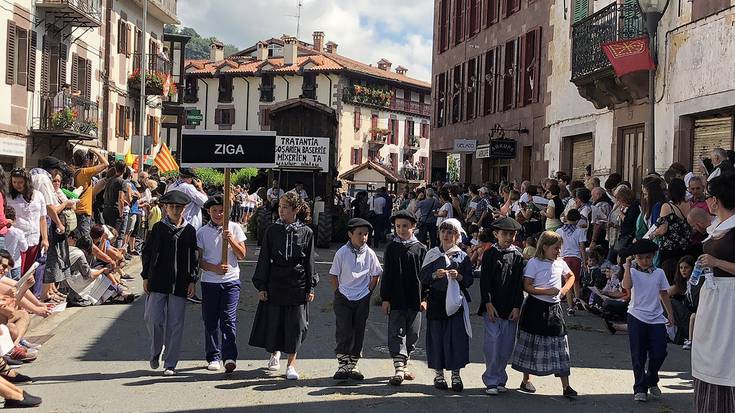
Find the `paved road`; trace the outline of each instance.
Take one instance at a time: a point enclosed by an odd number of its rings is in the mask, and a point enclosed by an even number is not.
[[[36,378],[36,383],[24,386],[32,393],[43,397],[44,403],[36,412],[284,412],[373,411],[430,412],[466,411],[481,412],[536,411],[552,412],[589,411],[612,412],[691,412],[692,388],[688,353],[672,345],[662,375],[663,401],[636,405],[632,400],[632,385],[627,336],[605,334],[599,320],[589,315],[580,315],[570,320],[570,342],[573,365],[571,383],[581,396],[573,403],[561,397],[559,380],[552,377],[536,378],[537,395],[526,395],[513,390],[503,396],[491,397],[484,395],[480,377],[484,368],[481,347],[482,320],[475,315],[472,320],[475,336],[471,345],[471,365],[462,372],[467,390],[460,395],[435,390],[431,385],[433,376],[425,365],[421,351],[414,366],[418,380],[398,388],[387,386],[387,380],[393,366],[385,347],[386,319],[376,306],[372,308],[361,368],[368,378],[360,384],[335,385],[331,377],[337,365],[333,358],[334,325],[329,286],[325,279],[318,288],[316,301],[311,307],[310,331],[298,364],[302,379],[295,383],[283,378],[285,362],[280,373],[272,374],[263,370],[268,354],[246,345],[256,304],[255,291],[250,282],[245,282],[239,310],[240,359],[237,371],[230,375],[208,372],[203,361],[203,331],[199,305],[189,305],[182,358],[177,376],[164,378],[159,371],[150,371],[147,361],[147,337],[143,324],[143,301],[139,300],[131,306],[108,306],[69,310],[42,324],[33,333],[46,341],[38,361],[23,368],[23,372]],[[326,275],[334,251],[319,250],[318,271]],[[242,263],[243,281],[253,274],[254,262]],[[509,368],[511,388],[518,386],[521,375]],[[259,251],[252,245],[247,259],[254,260]],[[472,289],[476,298],[478,289],[476,284]]]

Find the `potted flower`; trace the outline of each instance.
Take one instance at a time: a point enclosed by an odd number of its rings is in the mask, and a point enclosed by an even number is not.
[[[51,123],[54,129],[70,129],[78,117],[78,112],[74,109],[67,107],[53,113],[51,119]]]

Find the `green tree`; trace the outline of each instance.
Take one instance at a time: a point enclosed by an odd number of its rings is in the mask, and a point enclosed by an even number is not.
[[[449,154],[447,158],[447,164],[448,178],[450,182],[458,182],[460,175],[460,164],[459,155],[455,154]]]

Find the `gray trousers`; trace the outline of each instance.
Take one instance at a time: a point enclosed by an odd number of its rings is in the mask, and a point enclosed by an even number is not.
[[[335,294],[333,306],[336,318],[336,330],[335,334],[336,342],[335,354],[347,355],[360,358],[361,355],[367,320],[369,315],[371,294],[357,301],[350,301],[342,294],[337,290]]]
[[[518,324],[517,322],[498,318],[493,323],[485,313],[483,316],[485,336],[483,349],[485,360],[486,370],[482,376],[482,380],[486,387],[490,387],[505,386],[509,377],[506,372],[506,367],[512,356],[515,342],[516,331]]]
[[[187,299],[169,294],[150,292],[146,299],[144,319],[151,341],[150,360],[157,359],[163,352],[164,369],[175,369],[179,359],[185,316]]]
[[[421,313],[417,311],[407,310],[391,310],[388,321],[388,347],[391,357],[402,356],[407,360],[416,347],[416,343],[418,342],[421,325]]]

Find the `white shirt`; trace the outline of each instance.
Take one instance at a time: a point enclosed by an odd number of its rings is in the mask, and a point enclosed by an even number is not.
[[[370,202],[371,210],[377,215],[383,215],[386,202],[386,199],[381,196],[377,196],[377,195],[372,197],[371,204]]]
[[[541,260],[537,258],[532,258],[528,263],[524,271],[524,277],[532,279],[534,288],[541,289],[556,288],[560,290],[563,286],[563,281],[571,272],[566,262],[559,258],[554,261],[545,260]],[[560,303],[560,293],[555,296],[545,295],[533,295],[536,299],[551,303]]]
[[[583,244],[587,241],[586,236],[586,231],[578,227],[570,234],[564,231],[564,226],[563,226],[555,231],[563,238],[562,247],[560,253],[560,257],[571,257],[582,258],[580,244]]]
[[[365,297],[370,293],[369,286],[373,277],[379,277],[382,273],[382,269],[377,256],[373,250],[366,246],[363,252],[358,255],[354,254],[349,246],[343,245],[335,254],[329,274],[338,278],[339,286],[339,292],[345,296],[349,301],[357,301]]]
[[[631,277],[633,285],[631,291],[631,299],[628,309],[628,313],[643,323],[652,324],[664,324],[668,321],[664,315],[664,310],[660,300],[660,292],[665,291],[670,287],[664,271],[657,267],[651,274],[631,267]]]
[[[284,191],[280,188],[276,189],[270,187],[267,191],[267,198],[269,202],[276,201],[277,201],[284,195]]]
[[[308,200],[309,198],[307,193],[305,189],[300,190],[302,191],[296,191],[298,190],[294,189],[294,192],[296,192],[302,200]]]
[[[601,202],[598,204],[592,206],[591,220],[591,224],[602,224],[607,223],[611,212],[612,208],[611,204],[605,202]]]
[[[440,207],[439,212],[443,211],[447,211],[447,215],[445,217],[439,216],[437,216],[437,227],[440,227],[443,222],[447,219],[453,218],[453,208],[451,203],[448,202],[443,204],[441,208]]]
[[[188,195],[192,201],[188,204],[186,206],[182,214],[184,221],[191,225],[196,229],[200,229],[202,222],[201,209],[208,199],[207,195],[201,192],[193,185],[182,181],[178,181],[170,185],[166,190],[166,192],[173,190],[178,190]]]
[[[23,231],[14,226],[9,228],[5,236],[5,248],[12,257],[14,262],[14,267],[12,269],[21,268],[21,253],[27,251],[28,247],[28,243]]]
[[[40,241],[40,218],[46,215],[46,202],[42,193],[34,189],[30,204],[26,202],[22,195],[18,195],[18,197],[14,199],[7,197],[7,204],[15,209],[16,215],[16,219],[13,225],[24,233],[29,247],[38,245]]]
[[[220,265],[222,254],[222,231],[210,223],[197,230],[197,247],[202,251],[202,255],[201,259],[211,264]],[[228,271],[224,276],[210,271],[202,270],[202,274],[201,281],[209,283],[225,283],[239,280],[240,271],[237,258],[232,248],[228,246]],[[233,222],[229,222],[229,229],[237,241],[244,242],[246,237],[240,225]]]

